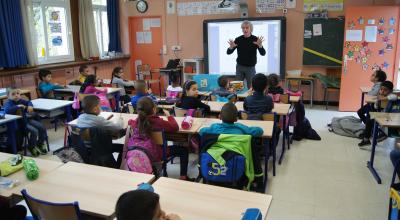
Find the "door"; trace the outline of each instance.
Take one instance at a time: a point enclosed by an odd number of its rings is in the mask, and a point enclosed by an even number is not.
[[[345,34],[343,54],[343,62],[341,82],[339,111],[355,111],[360,107],[361,95],[360,87],[371,87],[370,77],[375,68],[380,68],[387,73],[387,80],[393,81],[396,68],[396,52],[398,37],[399,7],[393,6],[363,6],[357,7],[355,6],[346,8],[345,16],[346,20],[345,27]]]
[[[131,69],[132,78],[135,79],[137,78],[137,65],[142,64],[149,64],[151,67],[151,69],[157,69],[162,67],[162,36],[161,17],[157,16],[153,16],[149,17],[129,17],[129,33],[131,61],[130,65]],[[158,83],[150,85],[154,94],[159,94],[160,89]],[[152,79],[159,79],[160,73],[153,71],[152,75]],[[161,83],[161,88],[164,88],[162,84]]]

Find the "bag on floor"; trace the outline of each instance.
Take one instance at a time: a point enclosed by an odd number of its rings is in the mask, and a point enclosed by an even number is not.
[[[312,127],[308,119],[304,117],[303,121],[302,122],[298,122],[296,126],[294,128],[293,135],[293,139],[297,141],[299,141],[303,139],[303,138],[313,140],[321,140],[321,138],[318,134]]]
[[[365,128],[364,124],[362,124],[361,120],[353,116],[346,116],[344,117],[336,117],[332,118],[332,120],[330,124],[328,124],[329,130],[329,131],[342,136],[352,137],[357,138],[361,138]]]
[[[67,147],[59,151],[55,154],[63,163],[71,162],[84,163],[84,161],[79,153],[72,147]]]
[[[221,183],[232,183],[236,182],[244,175],[245,167],[245,157],[232,151],[226,151],[222,156],[226,161],[225,165],[220,165],[210,154],[206,152],[201,154],[201,159],[200,164],[201,170],[201,174],[206,181]]]

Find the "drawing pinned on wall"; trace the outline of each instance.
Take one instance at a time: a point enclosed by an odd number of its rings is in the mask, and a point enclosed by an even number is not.
[[[362,47],[365,48],[367,47],[369,43],[365,41],[364,40],[361,44]]]
[[[367,21],[368,25],[375,25],[375,19],[368,19],[368,23]]]
[[[370,42],[376,42],[377,34],[378,30],[377,32],[377,26],[365,26],[365,41]]]
[[[50,14],[50,20],[53,21],[60,21],[60,11],[51,11]]]
[[[364,23],[364,18],[363,17],[359,17],[358,19],[358,23],[361,25],[365,24]]]
[[[368,58],[366,57],[362,57],[361,59],[361,63],[364,64],[366,64],[368,60]]]
[[[51,33],[61,33],[61,23],[51,23],[49,22],[48,24],[50,28]]]
[[[386,50],[389,51],[393,50],[393,45],[388,43],[386,46]]]
[[[378,27],[378,33],[379,35],[383,35],[384,34],[384,30],[381,26],[379,29]]]
[[[361,57],[359,56],[358,55],[355,59],[356,64],[357,63],[361,63]]]
[[[360,50],[360,47],[357,45],[354,46],[354,51],[357,52],[361,51]]]
[[[363,71],[367,71],[369,66],[367,63],[364,63],[362,66]]]
[[[389,41],[390,40],[388,36],[384,36],[382,39],[383,43],[387,44]]]
[[[343,11],[343,0],[304,0],[303,5],[303,10],[307,12],[310,12],[318,10],[337,11]]]
[[[382,24],[383,26],[385,22],[384,18],[380,18],[378,24],[382,26]]]
[[[362,41],[363,31],[364,30],[346,30],[345,40],[348,41]]]
[[[274,13],[276,9],[281,9],[285,8],[285,0],[256,0],[256,9],[257,13]]]
[[[379,57],[380,56],[384,56],[385,52],[385,50],[384,49],[380,49],[378,52]]]
[[[354,21],[350,21],[349,23],[348,21],[348,28],[351,30],[353,30],[355,26],[355,25]]]
[[[219,1],[201,1],[197,2],[181,2],[177,3],[177,12],[178,16],[190,16],[195,15],[226,14],[234,14],[239,12],[239,8],[236,4],[230,9],[229,10],[218,8]]]
[[[52,37],[52,45],[55,46],[61,46],[62,44],[62,37],[60,36],[56,36]]]
[[[354,52],[352,51],[348,51],[347,55],[349,59],[352,59],[354,56]]]
[[[345,48],[347,48],[347,49],[352,47],[351,44],[351,42],[347,41],[345,43]]]
[[[393,28],[389,28],[388,32],[390,34],[388,35],[393,35],[395,31]]]
[[[389,20],[389,25],[391,25],[391,26],[395,25],[395,18],[391,17]]]
[[[375,63],[372,65],[372,70],[375,71],[381,69],[379,65]]]
[[[385,60],[384,63],[381,64],[381,68],[385,69],[386,71],[387,69],[389,66],[389,65]]]

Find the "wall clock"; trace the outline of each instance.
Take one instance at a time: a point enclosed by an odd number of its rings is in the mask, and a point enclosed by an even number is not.
[[[143,13],[145,13],[148,9],[148,3],[144,0],[139,0],[136,4],[136,8],[138,12]]]

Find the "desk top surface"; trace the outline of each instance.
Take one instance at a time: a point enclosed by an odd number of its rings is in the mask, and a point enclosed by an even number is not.
[[[44,110],[48,111],[57,109],[65,107],[73,104],[73,101],[61,100],[53,99],[49,99],[39,98],[37,99],[31,100],[34,109],[39,110]]]
[[[113,215],[115,210],[115,205],[120,195],[128,191],[136,189],[138,184],[145,182],[148,183],[154,180],[154,175],[138,173],[117,169],[108,168],[104,167],[79,163],[69,162],[63,166],[26,186],[27,192],[34,197],[48,201],[59,203],[64,203],[78,201],[80,209],[85,212],[97,215],[103,217],[109,217]]]
[[[393,113],[375,112],[370,112],[370,115],[372,119],[375,119],[378,124],[383,127],[399,128],[400,126],[400,113]]]
[[[182,219],[199,220],[228,220],[241,219],[247,208],[258,208],[262,213],[263,218],[265,219],[273,196],[264,194],[232,189],[185,181],[184,181],[162,177],[153,184],[156,193],[160,195],[161,208],[168,213],[177,213]]]
[[[39,174],[39,178],[37,180],[33,181],[28,180],[25,173],[23,169],[15,173],[8,176],[6,177],[13,180],[18,180],[20,183],[16,187],[9,189],[0,188],[0,197],[4,197],[7,198],[11,196],[13,194],[20,194],[20,191],[25,188],[28,184],[33,183],[44,178],[47,175],[56,169],[62,166],[63,164],[62,162],[44,159],[37,158],[25,157],[26,158],[30,158],[34,160],[39,168],[40,172]],[[12,156],[13,156],[13,154],[3,153],[0,152],[0,161],[2,161],[6,160]]]

